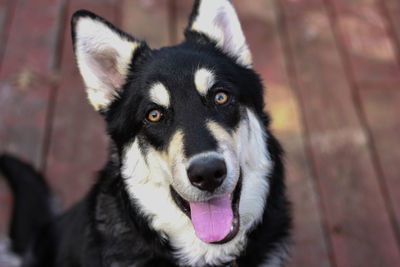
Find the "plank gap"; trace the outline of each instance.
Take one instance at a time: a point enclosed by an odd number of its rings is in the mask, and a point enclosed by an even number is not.
[[[290,44],[290,35],[288,30],[288,26],[286,22],[287,18],[285,12],[282,0],[275,0],[275,2],[277,13],[277,21],[279,37],[281,41],[284,54],[285,65],[287,70],[290,87],[296,96],[296,100],[300,109],[300,117],[302,128],[302,137],[305,143],[305,147],[307,160],[310,164],[310,169],[312,178],[311,181],[317,200],[319,213],[321,216],[321,220],[323,235],[328,252],[329,261],[332,267],[337,267],[334,255],[332,241],[329,232],[325,207],[322,202],[321,191],[316,180],[317,172],[311,150],[310,137],[310,130],[307,125],[304,110],[304,104],[300,97],[298,74],[295,65],[295,56]]]
[[[167,4],[168,6],[168,26],[169,44],[171,45],[176,44],[178,40],[177,41],[178,37],[177,30],[178,32],[177,21],[177,5],[176,0],[168,0]]]
[[[1,18],[0,25],[0,74],[2,70],[3,60],[6,48],[11,26],[14,16],[16,8],[17,2],[19,1],[15,0],[8,0],[4,9],[1,9],[0,20]]]
[[[41,154],[40,169],[41,173],[46,173],[47,164],[47,160],[49,152],[51,140],[56,103],[58,91],[59,81],[60,77],[59,76],[61,64],[63,47],[65,42],[64,33],[67,27],[67,16],[69,0],[58,0],[58,15],[56,25],[54,29],[55,33],[54,46],[53,45],[52,57],[50,60],[50,69],[52,77],[50,77],[51,81],[50,88],[50,93],[46,113],[44,129],[43,142]]]
[[[386,26],[385,24],[386,28],[388,34],[391,38],[392,43],[395,50],[396,55],[397,59],[397,63],[400,67],[400,37],[397,33],[396,30],[395,23],[392,16],[390,15],[389,8],[387,2],[387,0],[379,0],[378,4],[384,20],[385,18]]]
[[[349,51],[346,48],[342,30],[338,24],[338,15],[333,5],[333,0],[323,0],[323,2],[327,11],[329,22],[331,26],[333,34],[343,67],[345,70],[345,74],[349,82],[349,86],[351,91],[352,101],[363,132],[365,133],[368,150],[370,153],[372,160],[372,164],[376,173],[377,181],[379,186],[379,190],[383,198],[385,207],[393,230],[394,231],[398,249],[400,252],[400,232],[399,223],[396,218],[393,204],[390,198],[390,194],[388,188],[376,146],[371,130],[368,124],[367,116],[361,99],[359,82],[357,81],[353,65]]]

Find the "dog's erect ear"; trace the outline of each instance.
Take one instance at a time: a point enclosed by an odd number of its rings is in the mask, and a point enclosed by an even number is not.
[[[75,56],[78,64],[79,69],[85,83],[89,101],[93,105],[96,110],[105,110],[125,83],[127,75],[129,74],[132,58],[142,47],[147,46],[142,42],[136,40],[132,37],[118,29],[110,23],[98,16],[86,10],[79,10],[72,16],[71,25],[72,37]]]
[[[222,51],[235,58],[237,62],[243,66],[250,68],[252,67],[252,61],[251,54],[245,39],[238,17],[232,4],[229,0],[195,0],[193,9],[189,19],[189,24],[185,32],[187,39],[190,35],[190,32],[197,32],[206,35],[209,39],[213,40]]]

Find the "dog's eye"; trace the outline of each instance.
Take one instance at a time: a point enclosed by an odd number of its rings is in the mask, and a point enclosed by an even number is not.
[[[157,122],[161,120],[162,116],[163,115],[161,111],[157,109],[154,109],[150,111],[147,116],[147,120],[151,122]]]
[[[227,93],[220,91],[215,94],[215,98],[214,99],[216,104],[221,105],[226,104],[229,99],[229,95]]]

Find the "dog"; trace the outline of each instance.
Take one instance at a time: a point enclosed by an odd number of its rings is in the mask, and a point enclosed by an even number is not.
[[[282,266],[287,258],[291,224],[289,203],[286,197],[281,147],[269,129],[270,119],[264,111],[263,88],[259,75],[253,70],[252,57],[235,10],[230,0],[196,0],[185,33],[185,40],[177,45],[153,50],[145,43],[120,30],[104,19],[86,10],[79,10],[73,16],[71,22],[73,46],[78,67],[84,81],[89,102],[104,117],[111,142],[108,161],[99,175],[97,182],[84,199],[62,215],[54,209],[52,194],[42,176],[30,166],[11,156],[0,156],[0,167],[14,192],[15,201],[10,232],[13,251],[22,257],[22,266],[60,267],[83,266],[97,267],[158,266]]]

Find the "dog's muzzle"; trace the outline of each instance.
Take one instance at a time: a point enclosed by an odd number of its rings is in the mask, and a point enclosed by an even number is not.
[[[227,171],[226,165],[224,159],[213,156],[207,157],[200,157],[193,160],[190,164],[187,170],[187,174],[191,184],[198,188],[212,193],[221,185],[226,177]]]
[[[184,213],[188,215],[191,220],[198,238],[207,243],[226,243],[235,237],[239,229],[239,215],[238,211],[241,182],[240,176],[234,188],[225,193],[221,193],[221,188],[228,175],[227,165],[223,156],[217,153],[206,153],[194,157],[190,160],[186,170],[188,179],[193,186],[212,196],[212,197],[202,201],[190,201],[183,199],[175,189],[171,186],[171,194],[174,200]]]

